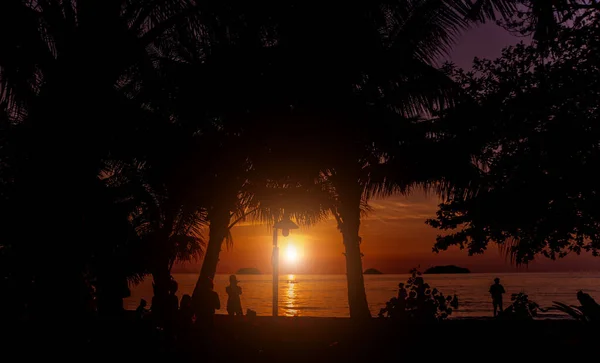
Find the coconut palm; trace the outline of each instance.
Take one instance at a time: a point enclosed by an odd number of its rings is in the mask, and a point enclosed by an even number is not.
[[[164,88],[172,90],[167,107],[172,114],[172,119],[192,133],[198,135],[200,142],[185,157],[185,170],[190,170],[197,183],[197,193],[204,204],[207,222],[209,226],[207,248],[194,296],[199,300],[201,282],[215,275],[220,253],[225,242],[232,244],[230,229],[239,222],[249,219],[272,224],[275,218],[283,213],[283,209],[302,224],[310,224],[323,218],[326,210],[313,203],[308,205],[312,199],[292,197],[291,193],[308,193],[313,187],[313,181],[288,180],[282,175],[275,175],[272,168],[265,163],[273,158],[267,142],[272,132],[264,133],[276,122],[266,119],[264,109],[271,110],[271,100],[251,91],[252,85],[261,82],[260,69],[266,66],[262,46],[256,47],[240,40],[236,37],[221,36],[216,26],[215,34],[206,34],[192,41],[188,39],[178,44],[167,44],[155,49],[155,60],[163,74]],[[283,203],[284,199],[289,201],[293,199],[294,203]]]
[[[239,223],[248,220],[271,226],[285,213],[304,226],[313,225],[327,216],[327,196],[313,180],[287,179],[279,176],[260,162],[257,154],[261,153],[256,139],[243,133],[241,137],[234,136],[216,135],[209,132],[211,139],[225,141],[222,147],[216,147],[210,142],[203,146],[212,146],[209,151],[219,153],[223,157],[215,158],[214,163],[207,162],[194,166],[202,169],[205,176],[202,183],[207,209],[207,221],[209,225],[209,237],[206,252],[194,292],[194,300],[199,302],[202,291],[202,282],[214,277],[219,259],[219,255],[225,243],[230,247],[233,243],[231,229]],[[227,139],[233,138],[238,140],[244,138],[254,139],[253,146],[244,148],[236,147],[228,147]]]
[[[279,154],[286,155],[291,164],[305,165],[301,169],[310,175],[317,175],[327,184],[335,202],[331,209],[343,237],[348,279],[348,294],[351,317],[361,318],[370,316],[364,288],[359,233],[361,208],[371,196],[410,191],[413,186],[423,183],[433,183],[442,173],[424,173],[428,158],[417,160],[411,150],[425,150],[429,130],[419,116],[448,105],[456,88],[451,80],[431,65],[433,60],[452,44],[454,37],[470,24],[462,8],[454,2],[420,1],[405,1],[391,4],[374,3],[349,5],[341,9],[334,6],[323,6],[316,14],[309,5],[295,4],[293,12],[281,14],[277,43],[270,60],[273,69],[263,72],[262,84],[266,90],[274,90],[269,98],[293,106],[293,110],[288,112],[286,137],[281,141]],[[311,29],[301,26],[308,18]]]
[[[110,177],[106,179],[111,187],[123,189],[123,198],[130,206],[128,217],[135,232],[136,244],[135,256],[129,256],[131,263],[139,265],[143,272],[151,274],[154,281],[155,302],[158,306],[166,297],[171,279],[171,270],[174,264],[198,259],[202,256],[204,241],[202,231],[206,220],[203,208],[192,192],[188,194],[189,186],[195,184],[177,172],[185,169],[166,170],[155,163],[151,168],[148,164],[140,165],[120,165],[120,171],[113,170]],[[177,161],[173,160],[172,165],[178,166]],[[175,150],[176,145],[170,144]]]
[[[194,2],[178,1],[111,0],[102,2],[45,0],[41,1],[7,0],[0,3],[0,104],[10,120],[11,133],[16,134],[12,141],[13,164],[4,195],[10,200],[2,206],[10,216],[11,225],[3,230],[2,245],[19,245],[24,255],[30,254],[25,264],[37,276],[33,279],[41,302],[47,296],[56,295],[75,302],[83,272],[90,259],[90,250],[79,247],[84,235],[87,240],[95,238],[96,234],[86,228],[97,207],[94,203],[104,187],[98,182],[106,159],[132,157],[132,149],[127,142],[139,127],[141,109],[123,89],[139,87],[139,78],[154,71],[149,65],[148,48],[153,42],[163,39],[177,22],[181,29],[192,25]],[[38,230],[43,232],[43,237],[20,233],[41,209],[46,211],[44,218],[38,219]],[[71,306],[60,299],[51,299],[59,310]]]
[[[219,114],[231,139],[235,135],[228,158],[240,150],[256,149],[256,145],[268,145],[270,158],[285,155],[287,177],[318,180],[328,186],[328,193],[336,202],[328,207],[338,222],[346,250],[350,308],[352,317],[369,316],[362,275],[359,229],[360,223],[360,208],[373,195],[386,195],[397,191],[408,192],[415,183],[433,183],[440,174],[415,175],[415,170],[425,173],[424,162],[409,168],[406,161],[411,159],[393,154],[424,147],[406,144],[426,143],[427,129],[416,117],[448,104],[455,89],[453,82],[430,64],[451,45],[455,36],[469,25],[470,8],[462,2],[405,1],[396,3],[362,3],[345,6],[323,6],[315,13],[311,4],[290,2],[257,10],[236,8],[244,14],[242,26],[236,23],[238,13],[228,12],[226,17],[236,25],[228,28],[228,37],[201,54],[204,58],[196,68],[205,70],[202,77],[191,81],[198,89],[199,79],[210,85],[202,94],[210,107],[208,113]],[[214,273],[222,241],[212,244],[210,240],[223,241],[226,237],[238,196],[247,180],[234,170],[248,172],[258,160],[243,152],[233,162],[218,161],[227,166],[217,174],[222,178],[216,183],[230,198],[221,200],[209,214],[211,230],[202,276],[209,277]],[[395,173],[393,179],[381,171],[402,165],[404,174]],[[277,130],[286,137],[275,137]],[[212,76],[216,81],[206,82]],[[310,28],[303,26],[308,20]]]
[[[360,206],[373,196],[385,196],[395,193],[408,193],[415,187],[425,187],[449,195],[463,192],[455,186],[466,182],[476,171],[471,161],[470,150],[422,119],[450,105],[459,92],[451,80],[432,66],[434,60],[450,47],[460,32],[473,25],[473,21],[499,17],[508,19],[517,6],[515,1],[442,2],[434,1],[405,1],[382,4],[357,4],[343,9],[322,7],[316,16],[311,13],[310,6],[295,5],[293,15],[283,21],[278,45],[284,48],[289,45],[289,63],[278,68],[290,70],[295,74],[277,77],[290,84],[295,108],[308,113],[301,121],[319,120],[307,134],[311,135],[294,146],[318,144],[318,158],[323,176],[331,185],[337,200],[333,212],[343,236],[346,253],[350,315],[356,318],[369,316],[362,275],[359,228],[360,224]],[[541,2],[530,2],[529,13],[537,18],[542,16]],[[563,21],[561,8],[554,3],[551,21]],[[306,30],[297,23],[310,19],[311,29]],[[549,35],[538,27],[534,30],[540,39]],[[285,89],[285,85],[278,84],[277,90]],[[323,139],[313,142],[318,133]],[[318,59],[310,58],[317,53]]]

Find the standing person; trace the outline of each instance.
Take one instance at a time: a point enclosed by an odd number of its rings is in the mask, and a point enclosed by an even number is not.
[[[227,310],[229,315],[237,315],[242,316],[243,314],[240,297],[242,293],[242,288],[238,284],[237,280],[236,275],[231,275],[229,279],[230,281],[230,285],[226,287],[226,291],[228,295],[227,306]]]
[[[146,309],[147,303],[148,302],[144,299],[141,299],[140,302],[139,306],[136,309],[136,317],[139,319],[141,319],[145,317],[148,313],[149,312],[147,308]]]
[[[214,283],[211,279],[207,279],[201,284],[202,289],[198,296],[191,299],[199,299],[195,306],[197,310],[195,311],[196,319],[196,324],[207,329],[212,329],[214,326],[214,318],[215,312],[221,308],[219,296],[215,290],[214,292]]]
[[[502,299],[502,295],[505,291],[504,287],[500,283],[500,278],[494,278],[494,284],[490,286],[489,293],[491,294],[493,306],[493,312],[494,318],[503,311]]]
[[[179,309],[179,323],[182,328],[187,329],[193,322],[194,316],[194,312],[192,308],[192,299],[190,295],[186,294],[181,297]]]

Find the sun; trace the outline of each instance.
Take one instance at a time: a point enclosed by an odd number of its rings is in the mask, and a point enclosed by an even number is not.
[[[288,244],[285,253],[285,255],[287,262],[292,263],[297,262],[298,258],[298,252],[296,248],[293,244]]]

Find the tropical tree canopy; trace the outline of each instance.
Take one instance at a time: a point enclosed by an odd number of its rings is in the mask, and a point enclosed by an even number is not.
[[[501,57],[495,60],[476,60],[472,71],[467,72],[453,67],[447,67],[453,78],[460,83],[466,97],[462,105],[447,115],[456,134],[471,146],[479,171],[468,191],[441,204],[436,218],[428,221],[429,225],[450,232],[437,238],[434,250],[439,251],[455,245],[468,249],[470,254],[483,253],[491,242],[504,246],[517,263],[526,263],[539,254],[552,258],[562,257],[571,252],[590,251],[595,257],[600,251],[600,225],[598,168],[600,164],[600,115],[598,105],[600,93],[600,24],[598,14],[593,14],[575,26],[561,28],[555,40],[542,53],[539,44],[527,45],[521,44],[505,49]]]
[[[25,288],[29,294],[11,293],[22,298],[53,304],[70,315],[86,305],[75,303],[77,309],[70,309],[57,298],[48,302],[43,298],[53,294],[79,302],[89,290],[80,286],[95,280],[101,291],[116,290],[108,285],[125,285],[128,277],[138,280],[148,271],[139,256],[141,242],[130,219],[140,205],[140,199],[135,201],[120,188],[111,188],[106,173],[115,165],[147,159],[148,154],[139,140],[151,127],[169,122],[143,99],[142,88],[156,77],[150,50],[152,44],[167,39],[177,23],[179,29],[191,29],[195,17],[189,10],[195,8],[190,1],[171,2],[110,0],[102,2],[76,1],[30,1],[10,0],[0,3],[0,98],[3,137],[0,174],[0,214],[4,221],[0,236],[5,276],[22,279],[23,284],[4,278],[2,287]],[[24,303],[13,311],[18,312],[24,307],[43,313],[43,307]],[[23,233],[36,224],[37,233]],[[178,250],[180,258],[186,251]]]
[[[565,23],[581,30],[598,6],[595,1],[573,0],[410,0],[321,3],[294,0],[281,2],[199,2],[192,0],[37,0],[2,0],[0,4],[0,216],[4,223],[0,232],[1,286],[34,291],[30,294],[12,293],[39,302],[52,293],[73,300],[83,297],[81,284],[91,281],[118,301],[123,295],[116,287],[149,274],[162,282],[162,295],[170,282],[170,268],[174,262],[197,257],[203,252],[201,227],[210,226],[202,276],[214,274],[222,242],[234,224],[250,215],[269,223],[285,212],[310,225],[333,213],[345,240],[351,315],[369,315],[362,276],[359,229],[360,215],[370,197],[409,192],[415,186],[435,187],[461,202],[493,192],[489,179],[512,159],[497,151],[518,152],[517,143],[496,137],[513,110],[492,96],[527,102],[522,94],[564,92],[576,79],[570,76],[554,87],[544,88],[542,73],[559,78],[558,70],[569,62],[560,52],[573,52],[571,63],[591,51],[547,47]],[[544,64],[529,71],[517,69],[515,78],[531,73],[537,85],[526,88],[502,69],[497,78],[519,90],[515,95],[485,78],[451,72],[454,80],[434,65],[450,48],[461,31],[489,19],[500,20],[515,30],[533,33],[539,48],[522,48],[521,53],[551,50]],[[433,117],[454,106],[462,91],[472,97],[469,106],[496,116],[494,127],[478,127],[469,116],[451,126]],[[488,91],[482,93],[463,88],[469,78]],[[517,64],[534,65],[536,57],[514,56]],[[471,133],[482,133],[481,143],[463,142]],[[596,46],[573,37],[566,44]],[[481,64],[482,72],[497,73],[492,65]],[[471,155],[483,155],[477,165],[471,163]],[[25,232],[35,223],[38,234]],[[55,309],[64,308],[57,299]]]

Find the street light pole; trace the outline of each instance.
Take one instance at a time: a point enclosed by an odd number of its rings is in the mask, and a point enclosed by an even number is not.
[[[278,230],[281,229],[284,237],[288,237],[290,230],[297,229],[300,227],[293,222],[285,214],[284,217],[281,221],[275,223],[273,227],[273,254],[272,258],[273,272],[273,311],[272,315],[275,317],[278,316],[278,299],[279,265],[279,248],[277,242],[278,234]]]
[[[273,272],[273,304],[272,302],[273,310],[272,314],[274,317],[278,316],[278,291],[279,269],[279,248],[277,244],[278,230],[277,228],[274,228],[273,233],[273,254],[272,258]]]

